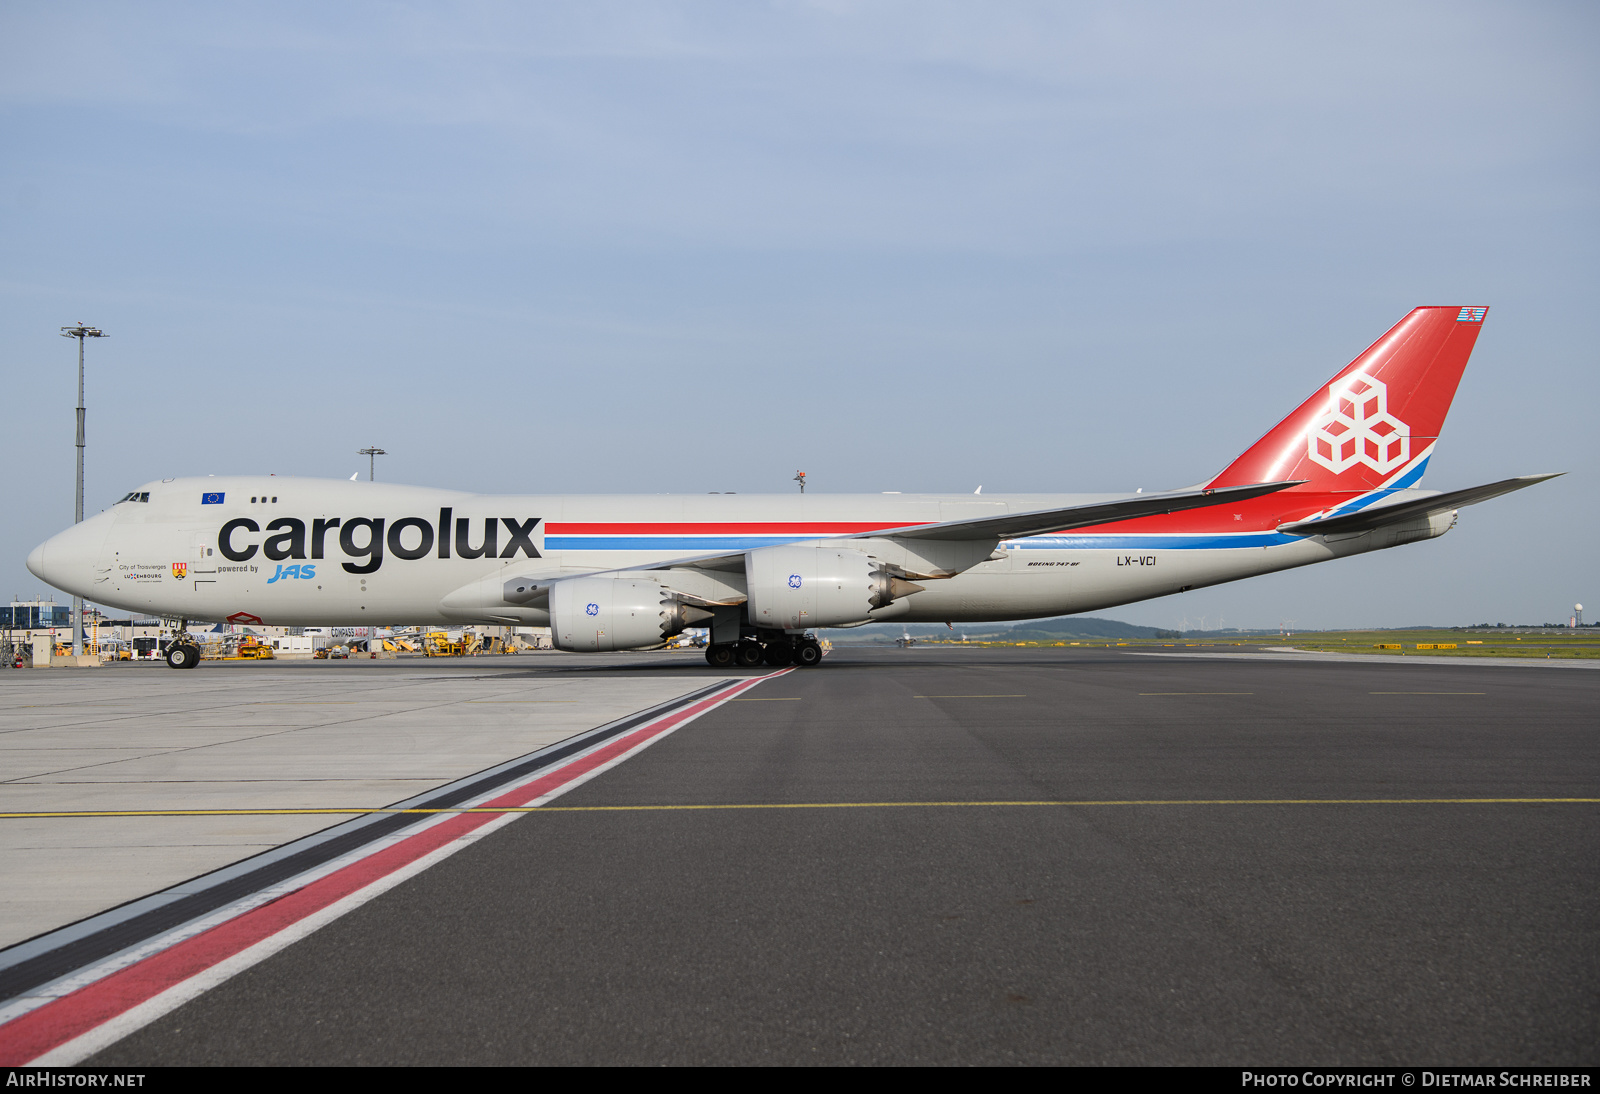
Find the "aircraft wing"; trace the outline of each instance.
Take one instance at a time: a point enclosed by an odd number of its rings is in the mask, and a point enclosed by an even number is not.
[[[1455,491],[1435,494],[1385,505],[1377,505],[1357,512],[1281,525],[1277,530],[1289,534],[1305,536],[1350,533],[1368,531],[1391,524],[1445,512],[1513,492],[1558,476],[1558,473],[1524,476]]]
[[[1099,502],[1067,507],[896,528],[852,536],[848,538],[891,537],[904,539],[955,540],[1010,539],[1094,526],[1119,521],[1238,502],[1298,485],[1305,480],[1289,480],[1232,487],[1177,491],[1155,494],[1140,494],[1108,502]]]
[[[1117,521],[1237,502],[1301,484],[1302,479],[1234,487],[1207,489],[1200,488],[1156,494],[1135,495],[1109,502],[1097,502],[1075,506],[945,522],[898,527],[826,538],[841,541],[888,537],[939,540],[1007,539],[1069,530]],[[745,551],[686,557],[628,569],[660,570],[682,568],[744,572]]]
[[[827,538],[843,541],[889,537],[926,540],[996,540],[1050,533],[1136,518],[1239,502],[1300,484],[1301,479],[1241,486],[1134,495],[1107,502],[1097,502],[1067,507],[894,528]],[[641,566],[576,574],[535,575],[485,578],[482,593],[473,593],[470,585],[445,601],[460,600],[459,607],[490,591],[490,582],[504,582],[491,595],[518,606],[541,607],[547,604],[551,584],[572,577],[641,570],[657,571],[678,570],[744,573],[745,551],[685,557]],[[701,606],[736,602],[716,594],[694,596],[691,589],[677,590],[689,601]]]

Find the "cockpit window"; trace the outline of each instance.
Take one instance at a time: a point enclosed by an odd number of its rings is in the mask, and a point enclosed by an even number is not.
[[[150,497],[150,492],[141,492],[135,491],[128,494],[119,500],[118,504],[125,502],[148,502]]]

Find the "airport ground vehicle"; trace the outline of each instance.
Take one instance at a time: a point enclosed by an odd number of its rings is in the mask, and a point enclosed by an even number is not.
[[[556,647],[580,652],[651,648],[693,626],[709,627],[712,664],[815,664],[821,653],[812,630],[877,622],[945,622],[1037,618],[1083,612],[1437,537],[1455,525],[1458,509],[1550,478],[1527,476],[1444,493],[1418,488],[1488,308],[1450,306],[1416,308],[1218,474],[1193,489],[1136,495],[800,495],[491,496],[373,483],[258,477],[176,479],[142,486],[111,509],[40,544],[27,560],[31,572],[58,588],[109,605],[171,618],[293,625],[366,624],[375,619],[550,626]]]
[[[463,656],[467,652],[468,642],[464,635],[461,640],[452,641],[447,633],[441,631],[424,634],[422,641],[422,650],[427,657],[450,656]]]
[[[97,652],[101,655],[102,659],[113,661],[123,661],[132,660],[133,656],[131,643],[124,640],[101,638],[94,644]]]
[[[271,645],[262,642],[253,635],[246,635],[238,643],[233,651],[225,654],[223,659],[232,660],[261,660],[274,659],[275,653]]]

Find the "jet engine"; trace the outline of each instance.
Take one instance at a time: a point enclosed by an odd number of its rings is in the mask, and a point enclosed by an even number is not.
[[[868,621],[871,611],[924,588],[890,572],[864,553],[848,548],[785,546],[756,549],[745,554],[749,620],[757,626],[799,631],[811,627],[844,625]]]
[[[681,602],[659,584],[652,581],[597,577],[556,580],[548,589],[553,643],[559,649],[574,652],[596,652],[654,647],[693,624],[711,619],[712,612]]]

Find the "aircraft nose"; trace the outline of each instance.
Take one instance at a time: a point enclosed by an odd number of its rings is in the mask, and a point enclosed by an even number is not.
[[[35,548],[28,556],[26,564],[30,572],[53,587],[77,595],[88,595],[88,588],[93,585],[93,565],[106,538],[108,524],[100,517],[95,517],[60,532]]]
[[[45,566],[45,555],[47,543],[42,543],[31,551],[26,560],[26,565],[29,571],[36,577],[49,583],[49,579],[46,575]]]

